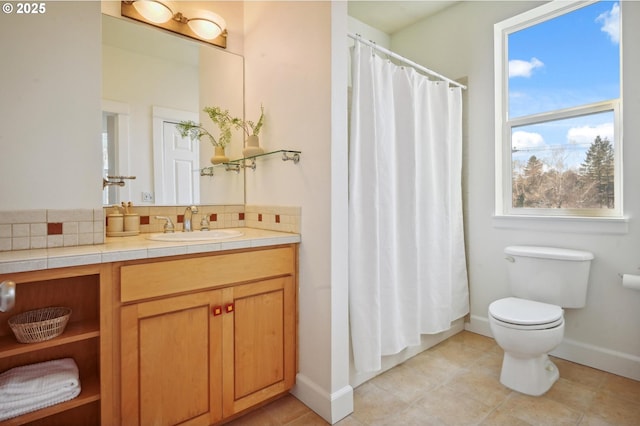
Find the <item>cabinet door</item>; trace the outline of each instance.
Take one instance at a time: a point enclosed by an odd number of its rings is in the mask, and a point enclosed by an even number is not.
[[[223,373],[223,409],[225,417],[241,411],[263,401],[287,391],[293,386],[295,378],[296,310],[294,279],[288,276],[225,289],[225,303],[231,298],[234,312],[223,315],[223,363],[225,367]]]
[[[221,354],[222,318],[213,314],[212,309],[221,304],[221,290],[173,297],[126,306],[121,309],[122,345],[122,425],[208,425],[222,419],[221,400]]]

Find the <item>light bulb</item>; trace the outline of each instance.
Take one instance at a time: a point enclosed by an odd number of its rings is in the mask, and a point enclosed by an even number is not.
[[[221,27],[216,23],[207,19],[201,18],[193,18],[188,20],[188,24],[191,29],[200,37],[204,39],[209,40],[214,39],[220,35],[222,31]]]
[[[167,5],[159,1],[153,0],[138,0],[133,3],[133,5],[138,12],[147,20],[157,24],[165,23],[173,17],[173,13]]]

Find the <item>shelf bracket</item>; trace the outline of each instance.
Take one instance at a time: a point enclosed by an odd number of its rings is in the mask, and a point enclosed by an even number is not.
[[[254,170],[256,169],[256,162],[255,158],[253,158],[249,160],[245,160],[244,163],[242,167],[247,168]],[[250,164],[248,165],[247,166],[247,161],[250,161]]]
[[[214,168],[212,167],[206,167],[202,169],[200,169],[200,176],[214,176]]]
[[[234,162],[232,163],[225,163],[225,170],[228,171],[234,171],[239,174],[241,166],[239,163]]]
[[[287,161],[292,160],[294,164],[298,164],[298,163],[300,159],[300,153],[295,151],[283,151],[282,154],[282,159],[283,161]]]

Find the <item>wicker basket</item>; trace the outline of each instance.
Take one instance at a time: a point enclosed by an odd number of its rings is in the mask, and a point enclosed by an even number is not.
[[[23,312],[10,318],[8,322],[19,343],[32,343],[46,341],[62,334],[67,324],[72,311],[69,307],[49,307],[46,308]]]

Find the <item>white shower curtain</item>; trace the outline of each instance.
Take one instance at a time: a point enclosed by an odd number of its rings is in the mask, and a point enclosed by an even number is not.
[[[364,372],[381,370],[381,356],[394,354],[409,346],[419,345],[421,334],[433,334],[449,329],[452,321],[465,315],[469,310],[467,277],[463,233],[461,185],[462,143],[461,129],[462,111],[460,88],[449,88],[447,83],[430,81],[410,67],[400,67],[374,54],[372,48],[356,41],[352,64],[352,96],[349,175],[350,313],[352,344],[356,370]]]

